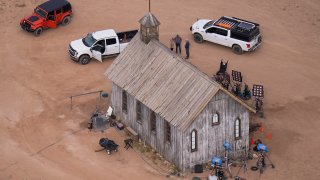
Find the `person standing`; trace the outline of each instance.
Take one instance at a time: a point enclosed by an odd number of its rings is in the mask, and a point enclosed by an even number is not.
[[[186,53],[186,59],[189,59],[190,51],[190,43],[188,39],[186,39],[185,47]]]
[[[181,41],[182,41],[181,37],[177,34],[175,38],[176,49],[176,53],[178,53],[178,50],[180,55],[181,53]]]
[[[170,40],[170,47],[171,51],[173,51],[175,42],[175,40],[176,39],[172,38]]]

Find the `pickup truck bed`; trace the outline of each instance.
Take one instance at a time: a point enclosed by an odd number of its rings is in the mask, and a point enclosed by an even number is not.
[[[135,35],[138,31],[139,30],[131,30],[133,31],[129,31],[121,32],[117,33],[117,35],[119,39],[120,44],[122,43],[126,43],[131,41],[131,40]]]

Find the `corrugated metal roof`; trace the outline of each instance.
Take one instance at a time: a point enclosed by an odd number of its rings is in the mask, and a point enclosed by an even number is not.
[[[149,11],[146,15],[139,20],[139,23],[144,26],[149,28],[150,27],[159,26],[160,24],[160,23],[156,17],[150,12]]]
[[[158,41],[153,39],[147,44],[143,43],[137,34],[124,51],[117,57],[107,71],[106,74],[110,80],[125,90],[156,113],[164,118],[173,125],[184,131],[186,130],[220,89],[224,89],[216,82],[211,80],[207,75],[203,73],[191,64],[185,61],[170,50]]]

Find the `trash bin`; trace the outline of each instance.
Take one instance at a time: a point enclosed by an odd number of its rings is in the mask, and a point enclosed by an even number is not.
[[[201,164],[196,164],[194,167],[195,173],[203,173],[203,165]]]

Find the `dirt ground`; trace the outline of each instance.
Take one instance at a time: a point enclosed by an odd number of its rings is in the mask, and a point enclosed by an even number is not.
[[[19,19],[30,14],[35,6],[43,1],[35,0],[0,0],[0,31],[1,35],[0,52],[0,122],[0,179],[169,179],[154,169],[132,150],[127,151],[120,148],[119,152],[109,156],[104,152],[93,152],[99,147],[98,142],[99,138],[107,136],[121,142],[123,137],[113,130],[93,133],[86,130],[86,123],[96,105],[107,104],[99,102],[96,95],[75,99],[72,111],[70,107],[70,95],[99,90],[111,93],[111,83],[103,74],[115,58],[105,59],[103,63],[94,60],[86,66],[74,63],[69,59],[67,51],[70,41],[81,37],[92,31],[110,28],[121,31],[139,28],[138,20],[148,11],[148,0],[97,0],[93,1],[81,0],[70,0],[73,6],[74,14],[71,24],[52,30],[47,30],[38,38],[19,29]],[[233,69],[243,72],[244,80],[249,84],[262,84],[265,88],[265,120],[254,119],[263,123],[266,131],[262,134],[258,132],[254,135],[265,139],[269,132],[272,139],[264,141],[270,148],[270,157],[276,165],[275,169],[268,169],[259,179],[320,179],[320,159],[317,154],[320,148],[319,141],[320,117],[320,75],[319,71],[320,65],[319,57],[320,45],[320,0],[301,1],[297,0],[244,0],[240,1],[208,0],[168,0],[152,1],[151,10],[160,21],[160,41],[169,46],[169,39],[178,33],[185,39],[191,39],[191,63],[210,76],[217,71],[220,59],[229,60],[229,72]],[[234,16],[260,23],[263,36],[263,45],[256,52],[236,55],[228,48],[209,43],[195,44],[189,30],[190,25],[198,18],[217,18],[223,15]],[[258,179],[258,174],[251,171],[242,177],[249,179]]]

